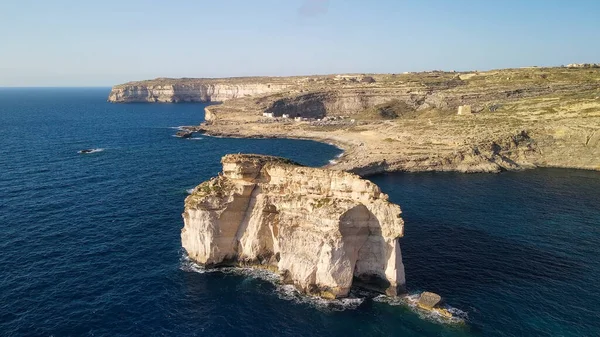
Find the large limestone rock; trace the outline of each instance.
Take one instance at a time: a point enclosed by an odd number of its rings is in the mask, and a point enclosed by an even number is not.
[[[185,202],[184,225],[181,235],[183,246],[191,259],[208,267],[223,265],[256,265],[278,271],[285,282],[294,284],[300,291],[325,297],[343,297],[347,295],[354,281],[391,295],[403,291],[405,282],[404,270],[398,238],[404,234],[400,206],[388,202],[388,197],[374,184],[351,173],[317,168],[302,167],[284,158],[254,155],[228,155],[222,158],[223,174],[197,186]]]
[[[431,310],[436,307],[438,306],[438,305],[442,300],[441,296],[435,293],[429,292],[423,292],[420,296],[418,303],[418,306],[422,308],[427,310]]]

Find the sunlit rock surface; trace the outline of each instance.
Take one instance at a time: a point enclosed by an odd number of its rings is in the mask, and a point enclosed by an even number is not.
[[[398,238],[404,234],[400,207],[389,202],[387,197],[375,184],[350,173],[319,168],[302,167],[284,158],[255,155],[228,155],[222,158],[223,174],[199,185],[185,201],[184,224],[182,231],[182,244],[191,259],[208,267],[223,265],[256,265],[279,272],[284,282],[293,284],[303,292],[329,298],[346,296],[353,284],[394,295],[403,291],[405,282],[404,270]]]

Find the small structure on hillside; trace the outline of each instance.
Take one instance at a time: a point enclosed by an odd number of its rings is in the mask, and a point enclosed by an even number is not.
[[[284,119],[290,118],[290,114],[282,114],[282,118],[286,118]]]
[[[274,117],[273,113],[264,112],[263,115],[263,117],[272,118]]]
[[[472,113],[472,109],[470,105],[463,105],[458,107],[458,111],[457,114],[460,115],[471,115]]]

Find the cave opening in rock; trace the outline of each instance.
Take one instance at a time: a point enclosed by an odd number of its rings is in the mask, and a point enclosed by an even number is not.
[[[340,219],[340,229],[347,260],[350,265],[353,272],[352,279],[352,287],[360,288],[372,291],[381,292],[385,293],[390,286],[390,282],[386,279],[386,264],[389,259],[387,245],[382,235],[381,225],[379,221],[368,208],[363,205],[359,205],[352,208],[342,215]]]

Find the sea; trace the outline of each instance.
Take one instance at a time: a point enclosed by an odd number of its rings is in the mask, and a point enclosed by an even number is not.
[[[174,137],[179,126],[200,124],[205,104],[107,104],[108,88],[0,88],[0,336],[445,336],[600,336],[600,172],[550,168],[495,174],[419,173],[386,174],[368,177],[402,207],[406,234],[400,238],[409,294],[414,297],[423,290],[439,293],[460,322],[450,322],[417,310],[400,299],[364,296],[340,301],[325,301],[300,295],[268,273],[243,269],[205,270],[187,259],[180,243],[183,203],[190,189],[220,172],[220,158],[227,153],[256,153],[284,156],[310,166],[323,166],[342,152],[336,147],[316,142],[280,139],[232,139],[195,135],[191,140]],[[94,149],[93,153],[81,154],[82,149]]]

